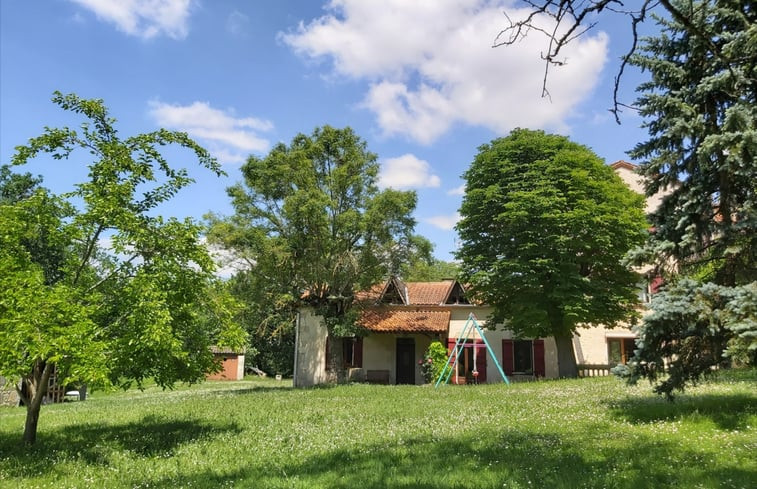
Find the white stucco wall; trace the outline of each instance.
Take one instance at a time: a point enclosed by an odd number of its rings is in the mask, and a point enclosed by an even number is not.
[[[623,167],[615,168],[615,171],[629,188],[635,192],[644,195],[645,193],[642,177],[630,169]],[[660,191],[655,194],[646,198],[645,213],[650,213],[657,209],[660,205],[665,192]]]
[[[573,339],[574,347],[576,354],[576,359],[578,364],[607,364],[609,360],[608,357],[608,338],[634,338],[635,334],[626,326],[621,326],[614,328],[606,328],[602,326],[595,326],[588,328],[579,328],[578,332],[580,336],[576,335]]]
[[[363,369],[367,371],[370,370],[385,370],[389,371],[389,384],[396,384],[396,365],[397,361],[396,352],[396,344],[398,338],[410,338],[414,339],[415,346],[414,359],[413,363],[415,370],[415,384],[419,385],[424,383],[420,368],[417,363],[423,356],[431,342],[436,338],[429,335],[419,334],[406,334],[402,335],[386,334],[373,334],[364,338],[363,343]]]
[[[245,356],[244,354],[240,354],[242,355],[238,355],[238,359],[236,377],[237,380],[241,380],[244,378]]]
[[[326,382],[325,359],[326,344],[328,332],[322,316],[316,316],[311,308],[301,308],[298,314],[298,319],[295,350],[294,387],[308,387]]]

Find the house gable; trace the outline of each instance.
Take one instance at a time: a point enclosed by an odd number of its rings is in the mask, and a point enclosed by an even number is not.
[[[460,282],[454,281],[453,285],[449,291],[444,304],[449,305],[471,305],[466,296],[465,291]]]
[[[381,304],[404,305],[408,305],[408,298],[407,287],[402,281],[395,277],[393,277],[386,284],[382,293],[377,302]]]
[[[452,308],[459,305],[470,305],[465,296],[465,290],[456,280],[450,279],[434,282],[404,282],[393,276],[382,286],[373,287],[371,291],[361,292],[356,296],[371,299],[363,302],[362,309],[358,323],[367,330],[374,333],[406,334],[411,333],[446,334],[449,328]]]

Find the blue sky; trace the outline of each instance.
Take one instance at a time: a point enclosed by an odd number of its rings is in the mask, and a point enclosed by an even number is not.
[[[225,179],[192,168],[197,181],[162,210],[163,215],[200,217],[208,211],[224,214],[232,212],[224,188],[240,179],[239,169],[247,154],[265,155],[271,146],[322,125],[351,126],[380,157],[382,185],[418,191],[417,232],[435,243],[437,257],[448,261],[455,246],[454,225],[462,196],[462,176],[481,145],[519,126],[556,132],[588,146],[609,163],[627,158],[625,153],[645,137],[638,116],[627,112],[618,127],[609,111],[618,58],[629,48],[629,28],[623,18],[607,19],[565,51],[566,66],[552,70],[548,83],[551,99],[540,97],[544,66],[538,56],[547,44],[534,32],[513,47],[491,48],[494,39],[507,22],[503,12],[517,19],[520,3],[477,0],[378,1],[352,0],[316,1],[148,0],[3,0],[0,4],[0,161],[8,163],[15,147],[40,134],[44,126],[77,126],[81,121],[50,103],[52,91],[73,92],[82,97],[104,99],[123,136],[165,128],[186,131],[214,154],[229,174]],[[66,162],[37,160],[26,169],[43,176],[47,187],[62,192],[86,177],[86,154]],[[629,104],[641,75],[632,71],[624,82],[621,100]],[[175,165],[190,167],[195,163],[181,153],[168,153]]]

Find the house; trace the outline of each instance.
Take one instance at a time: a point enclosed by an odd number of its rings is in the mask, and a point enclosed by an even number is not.
[[[394,276],[379,287],[358,296],[358,307],[362,308],[358,322],[367,332],[367,336],[341,339],[344,367],[348,374],[348,379],[387,384],[424,384],[419,362],[432,341],[440,341],[452,349],[472,313],[484,327],[491,307],[468,302],[463,284],[453,279],[436,282],[404,282]],[[486,331],[485,335],[505,373],[513,380],[557,377],[556,347],[553,338],[516,339],[511,332],[500,329]],[[326,358],[327,330],[322,320],[309,309],[303,309],[299,314],[295,354],[295,386],[317,385],[326,381]],[[485,383],[489,379],[501,380],[496,366],[486,348],[480,347],[484,340],[475,332],[470,334],[450,381],[457,384],[472,383],[474,367],[478,373],[476,383]]]
[[[347,380],[392,384],[420,384],[424,382],[418,362],[432,341],[437,340],[446,344],[451,352],[471,314],[484,328],[492,308],[482,304],[474,304],[467,300],[464,285],[452,279],[435,282],[404,282],[395,277],[357,296],[357,306],[362,308],[358,323],[367,331],[364,337],[340,338]],[[515,338],[512,332],[498,326],[484,333],[496,359],[510,380],[527,380],[558,377],[557,350],[554,338]],[[611,366],[626,362],[633,352],[635,335],[627,324],[611,328],[596,326],[582,328],[572,341],[580,371],[584,375],[607,375]],[[327,330],[321,318],[304,308],[299,314],[295,344],[295,386],[308,386],[326,382]],[[472,332],[468,337],[450,381],[459,384],[474,382],[480,383],[501,381],[497,365],[477,332]],[[643,187],[634,165],[623,160],[610,165],[633,190],[642,193]],[[640,285],[640,304],[647,302],[658,282],[651,276]],[[657,195],[647,199],[647,213],[657,207],[662,197]],[[640,269],[642,275],[650,270]]]
[[[242,380],[244,376],[244,351],[238,351],[226,348],[220,348],[212,345],[211,350],[216,361],[220,362],[222,368],[217,372],[205,375],[207,380]]]

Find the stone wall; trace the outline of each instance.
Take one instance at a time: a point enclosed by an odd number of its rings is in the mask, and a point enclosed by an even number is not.
[[[19,398],[14,386],[8,382],[4,377],[0,377],[0,406],[19,406]]]

